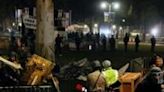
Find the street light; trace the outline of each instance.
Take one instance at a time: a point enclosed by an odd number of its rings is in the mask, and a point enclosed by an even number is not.
[[[105,9],[109,11],[105,12],[104,13],[104,20],[105,22],[109,22],[110,23],[112,19],[111,18],[111,14],[114,14],[114,12],[112,12],[112,8],[114,10],[118,10],[120,7],[120,3],[116,2],[108,3],[110,2],[105,1],[100,4],[102,9]]]
[[[120,30],[124,29],[120,26],[119,30]]]
[[[108,7],[110,13],[111,11],[112,7],[114,10],[118,10],[120,7],[120,3],[116,2],[109,3],[107,2],[102,2],[100,6],[102,9],[107,9]]]
[[[21,27],[22,27],[22,23],[18,23],[18,26]]]
[[[116,25],[113,25],[112,28],[114,30],[116,30]]]
[[[95,34],[99,32],[98,30],[98,26],[99,26],[96,22],[93,26],[93,33]]]
[[[102,9],[106,9],[107,10],[107,12],[104,12],[104,22],[107,22],[107,23],[111,24],[112,26],[109,27],[113,27],[111,29],[112,30],[113,34],[117,34],[118,33],[116,29],[117,29],[116,25],[112,25],[113,20],[112,20],[112,16],[110,15],[115,14],[115,12],[113,12],[113,10],[118,10],[120,8],[120,4],[118,2],[112,2],[111,3],[106,1],[101,3],[101,7]],[[114,9],[112,10],[112,9]]]
[[[15,28],[16,25],[13,21],[12,26],[14,26]]]
[[[116,2],[114,2],[113,4],[112,2],[113,8],[113,9],[118,10],[120,7],[120,3]]]
[[[107,5],[108,7],[107,2],[102,2],[100,7],[103,9],[107,9]]]
[[[88,28],[88,27],[85,23],[84,28]]]
[[[121,21],[125,23],[127,21],[125,19],[121,19],[123,20]]]
[[[98,24],[94,24],[94,27],[98,27]]]

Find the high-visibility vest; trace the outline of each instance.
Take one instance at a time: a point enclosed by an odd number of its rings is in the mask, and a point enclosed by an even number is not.
[[[106,86],[108,87],[118,81],[118,71],[114,69],[113,70],[110,66],[110,68],[108,68],[102,72],[105,80],[106,82]]]

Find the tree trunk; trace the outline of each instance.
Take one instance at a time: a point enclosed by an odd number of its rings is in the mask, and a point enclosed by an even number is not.
[[[52,0],[37,0],[37,23],[36,40],[36,52],[37,54],[43,56],[41,57],[45,57],[45,58],[50,60],[54,60],[55,57],[54,52],[54,40],[57,34],[56,30],[55,32],[54,29],[54,6]]]

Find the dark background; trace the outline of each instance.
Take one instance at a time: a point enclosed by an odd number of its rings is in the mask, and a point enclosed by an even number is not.
[[[163,20],[164,16],[164,0],[114,0],[112,1],[117,1],[121,3],[121,8],[118,12],[117,10],[117,16],[124,18],[124,17],[129,19],[130,24],[140,24],[140,22],[152,20],[154,22],[159,20]],[[103,16],[103,11],[104,10],[100,9],[100,2],[104,0],[53,0],[55,5],[55,9],[61,9],[68,10],[72,10],[72,18],[73,22],[83,21],[87,19],[93,18],[99,18]],[[2,18],[8,16],[12,17],[14,15],[14,11],[16,8],[31,7],[35,6],[35,1],[37,0],[1,0],[0,5],[0,20],[4,19]],[[132,12],[130,16],[127,15],[130,5],[132,5]]]

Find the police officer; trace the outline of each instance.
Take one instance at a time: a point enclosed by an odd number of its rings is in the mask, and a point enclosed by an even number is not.
[[[62,42],[62,37],[60,35],[59,33],[55,39],[55,55],[60,56],[61,56],[62,52],[62,46],[61,48]]]
[[[140,40],[138,33],[135,39],[135,52],[139,52],[138,51]]]
[[[106,51],[106,43],[107,45],[106,40],[107,40],[105,34],[102,39],[103,51]]]
[[[111,51],[114,51],[116,46],[116,41],[114,37],[114,36],[113,34],[109,40],[110,48]]]
[[[152,36],[151,40],[150,38],[151,42],[151,52],[155,52],[156,40],[154,36]]]
[[[128,33],[126,33],[124,39],[123,38],[124,44],[124,49],[126,53],[127,51],[129,39],[129,37]]]

